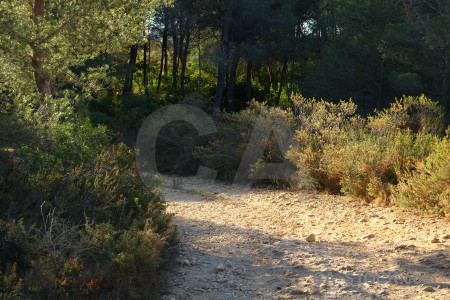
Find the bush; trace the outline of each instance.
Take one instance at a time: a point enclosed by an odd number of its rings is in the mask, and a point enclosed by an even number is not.
[[[341,192],[347,195],[361,198],[371,201],[375,199],[377,203],[384,204],[389,203],[390,191],[390,186],[397,184],[399,178],[405,172],[409,171],[413,163],[418,159],[422,159],[428,155],[432,148],[433,143],[436,139],[432,136],[423,134],[415,137],[409,130],[398,132],[394,137],[364,135],[360,141],[352,141],[342,145],[329,144],[324,148],[323,155],[320,162],[320,168],[326,175],[330,179],[339,184]]]
[[[270,107],[263,103],[252,101],[245,110],[233,114],[223,113],[217,115],[218,119],[218,131],[210,142],[205,146],[197,148],[196,155],[201,160],[203,165],[219,171],[219,178],[228,181],[232,181],[235,177],[237,171],[245,153],[247,156],[246,165],[242,167],[247,169],[248,176],[255,184],[286,185],[285,180],[274,180],[270,179],[272,170],[266,168],[264,164],[269,163],[281,163],[288,162],[284,159],[285,154],[283,150],[288,148],[292,140],[290,134],[294,127],[294,122],[291,112],[276,108]],[[257,139],[253,140],[254,144],[249,145],[250,140],[255,131],[258,131],[265,134]],[[292,173],[292,169],[286,168],[286,178]],[[258,150],[265,150],[261,154],[253,151]],[[281,145],[277,145],[280,141]]]
[[[441,134],[444,129],[444,119],[443,110],[439,105],[423,95],[419,97],[404,97],[396,100],[389,108],[382,111],[377,111],[375,116],[369,117],[368,127],[373,135],[378,135],[395,134],[398,129],[404,129],[408,128],[415,133],[422,133]]]
[[[450,139],[448,135],[440,141],[436,143],[433,151],[425,160],[419,160],[415,162],[415,169],[405,174],[401,179],[393,194],[393,202],[399,205],[413,208],[428,213],[436,213],[445,216],[450,217]]]
[[[424,97],[405,97],[397,101],[390,108],[378,113],[367,120],[355,114],[356,107],[351,100],[347,102],[343,101],[335,104],[297,96],[293,98],[294,107],[300,126],[296,134],[296,139],[299,145],[289,151],[288,156],[298,169],[297,178],[302,186],[308,183],[335,193],[341,192],[347,195],[386,204],[390,201],[391,190],[404,174],[411,171],[416,161],[426,158],[431,152],[441,130],[442,118],[439,106]]]
[[[23,109],[15,110],[13,117],[29,125],[16,128],[16,132],[25,131],[20,140],[0,141],[0,192],[2,199],[0,206],[0,269],[2,273],[0,283],[5,286],[6,295],[17,293],[33,298],[67,298],[71,299],[114,298],[138,298],[154,296],[160,283],[163,264],[160,254],[174,233],[170,226],[170,216],[165,213],[165,205],[158,190],[148,190],[140,178],[134,161],[135,153],[124,144],[110,145],[111,136],[104,126],[93,127],[88,120],[79,118],[70,110],[55,117],[47,112],[58,110],[49,102],[47,111],[27,112]],[[156,188],[161,184],[155,179],[149,179]],[[0,119],[9,117],[1,114]]]
[[[288,158],[294,163],[297,168],[297,184],[299,188],[311,187],[318,188],[324,188],[332,192],[340,191],[339,178],[334,178],[329,176],[324,169],[321,162],[324,151],[332,145],[336,145],[336,148],[353,140],[358,140],[362,133],[362,129],[365,123],[363,119],[355,115],[357,107],[351,100],[347,102],[342,101],[337,104],[330,103],[322,100],[310,99],[305,98],[298,94],[292,98],[294,106],[294,112],[300,126],[296,132],[295,138],[297,146],[291,148],[288,154]]]

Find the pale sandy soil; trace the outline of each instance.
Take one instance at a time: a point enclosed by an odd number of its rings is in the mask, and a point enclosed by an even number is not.
[[[174,221],[180,232],[180,244],[172,250],[172,260],[166,273],[167,285],[163,291],[163,299],[372,299],[450,299],[450,235],[450,223],[443,219],[418,216],[393,209],[369,206],[341,197],[303,192],[272,191],[264,189],[247,189],[243,187],[187,178],[180,179],[168,178],[164,192],[169,212],[174,214]],[[316,234],[316,241],[308,242],[305,238],[311,234]]]

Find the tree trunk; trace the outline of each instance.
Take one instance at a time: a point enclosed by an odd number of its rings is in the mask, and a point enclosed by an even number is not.
[[[33,44],[31,47],[33,52],[31,60],[31,64],[33,71],[34,78],[36,86],[38,92],[43,96],[51,95],[52,91],[50,77],[48,73],[45,69],[44,62],[45,62],[46,54],[44,50],[40,49],[39,45]],[[45,0],[34,0],[33,5],[33,22],[37,25],[41,22],[41,18],[43,18],[45,14]]]
[[[268,67],[269,83],[270,81],[269,92],[273,87],[273,76],[272,71],[270,65]]]
[[[45,53],[41,50],[34,47],[31,62],[33,70],[34,78],[37,90],[42,96],[52,95],[51,83],[48,72],[45,70],[44,65]]]
[[[165,70],[165,75],[167,72],[167,43],[168,37],[167,26],[165,26],[163,33],[163,35],[161,55],[160,70],[158,78],[157,90],[159,91],[161,84],[162,79],[163,69]]]
[[[444,72],[442,80],[441,97],[442,104],[444,108],[446,114],[450,113],[449,100],[449,77],[448,77],[450,70],[449,61],[447,58],[444,63]]]
[[[221,52],[221,56],[219,60],[218,69],[218,75],[216,93],[214,103],[214,108],[220,110],[222,102],[225,81],[226,73],[227,73],[229,44],[230,31],[231,23],[231,10],[229,7],[225,7],[225,12],[222,33]]]
[[[227,111],[230,112],[234,112],[235,110],[234,95],[234,90],[236,83],[237,69],[239,61],[239,57],[237,54],[233,53],[232,55],[232,59],[230,67],[229,78],[229,80],[227,88]]]
[[[191,35],[190,29],[190,25],[191,21],[189,17],[186,23],[186,28],[185,30],[186,34],[186,38],[185,42],[184,51],[181,55],[182,59],[181,63],[182,63],[180,79],[180,85],[181,89],[184,89],[185,80],[185,76],[187,63],[187,59],[189,54],[190,40],[190,33]]]
[[[143,69],[143,80],[144,90],[145,94],[147,94],[148,88],[148,70],[147,59],[148,43],[146,43],[144,44],[144,48]]]
[[[287,70],[287,59],[284,59],[282,71],[281,73],[280,84],[276,100],[276,106],[279,106],[280,101],[281,97],[281,94],[283,89],[285,78]]]
[[[136,62],[138,51],[138,45],[133,45],[130,47],[130,51],[129,66],[126,75],[123,90],[123,94],[131,93],[133,90],[133,77],[136,67]]]
[[[178,41],[179,47],[178,52],[178,56],[177,60],[178,70],[181,62],[182,64],[182,60],[184,51],[183,52],[184,48],[185,35],[184,30],[180,35],[180,37]]]
[[[384,58],[381,63],[380,75],[379,82],[379,87],[377,103],[377,108],[380,109],[381,109],[382,105],[383,93],[384,75]]]
[[[200,32],[199,30],[198,37],[198,46],[197,44],[198,50],[198,63],[199,73],[197,82],[198,86],[197,88],[199,94],[201,90],[202,76],[202,72],[201,55],[201,41]]]
[[[172,71],[172,88],[174,91],[177,87],[178,66],[178,37],[176,33],[173,36],[173,52]]]
[[[247,61],[247,65],[246,84],[246,101],[248,102],[252,100],[252,74],[253,62],[251,58],[248,58]]]
[[[184,89],[185,81],[185,77],[187,65],[187,59],[189,54],[190,38],[190,34],[188,34],[186,38],[184,49],[184,52],[182,56],[182,66],[180,78],[180,85],[182,89]]]

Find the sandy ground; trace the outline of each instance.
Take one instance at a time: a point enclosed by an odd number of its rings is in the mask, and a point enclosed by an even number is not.
[[[303,192],[272,191],[265,189],[247,189],[243,187],[187,178],[168,177],[164,192],[169,212],[174,214],[174,221],[180,233],[180,243],[171,250],[172,258],[166,273],[167,285],[162,292],[164,299],[358,299],[450,299],[450,224],[448,220],[420,216],[390,208],[370,206],[342,197]]]

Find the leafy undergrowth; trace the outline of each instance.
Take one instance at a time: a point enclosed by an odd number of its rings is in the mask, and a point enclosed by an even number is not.
[[[296,134],[297,147],[292,147],[287,155],[298,168],[297,176],[300,184],[306,182],[316,187],[381,204],[395,204],[414,207],[429,212],[449,216],[449,180],[450,168],[448,150],[448,138],[443,131],[443,116],[438,105],[425,97],[404,97],[397,100],[388,108],[382,111],[376,111],[374,115],[364,118],[356,114],[356,107],[351,100],[335,104],[296,96],[294,102],[300,126]]]
[[[320,189],[337,194],[342,194],[383,205],[399,205],[417,208],[422,211],[449,216],[449,184],[450,164],[448,160],[448,132],[444,133],[444,117],[438,104],[423,96],[398,98],[390,107],[366,117],[356,114],[357,106],[351,100],[333,103],[322,100],[310,99],[297,95],[292,97],[293,103],[292,109],[284,110],[255,102],[250,103],[248,108],[238,113],[220,115],[219,130],[214,139],[207,146],[197,147],[195,155],[207,166],[218,171],[221,178],[232,181],[241,163],[248,163],[248,177],[256,184],[266,184],[297,189]],[[271,169],[265,164],[286,162],[285,167],[287,175],[291,170],[289,164],[295,166],[295,173],[286,180],[270,179]],[[255,131],[272,132],[258,139],[251,139]],[[249,153],[249,149],[264,149],[264,153]],[[294,139],[289,139],[289,131],[295,132]],[[282,144],[289,140],[289,148]]]
[[[1,124],[8,124],[9,134],[3,132],[0,141],[0,287],[4,297],[56,298],[73,299],[116,298],[138,298],[155,296],[161,281],[161,272],[164,265],[161,252],[174,236],[162,197],[156,190],[148,190],[137,173],[133,150],[122,144],[111,145],[111,135],[105,127],[95,127],[87,120],[82,119],[71,113],[71,108],[61,109],[64,100],[58,99],[37,111],[30,111],[16,107],[0,113]],[[161,184],[155,180],[152,185],[156,187]]]

